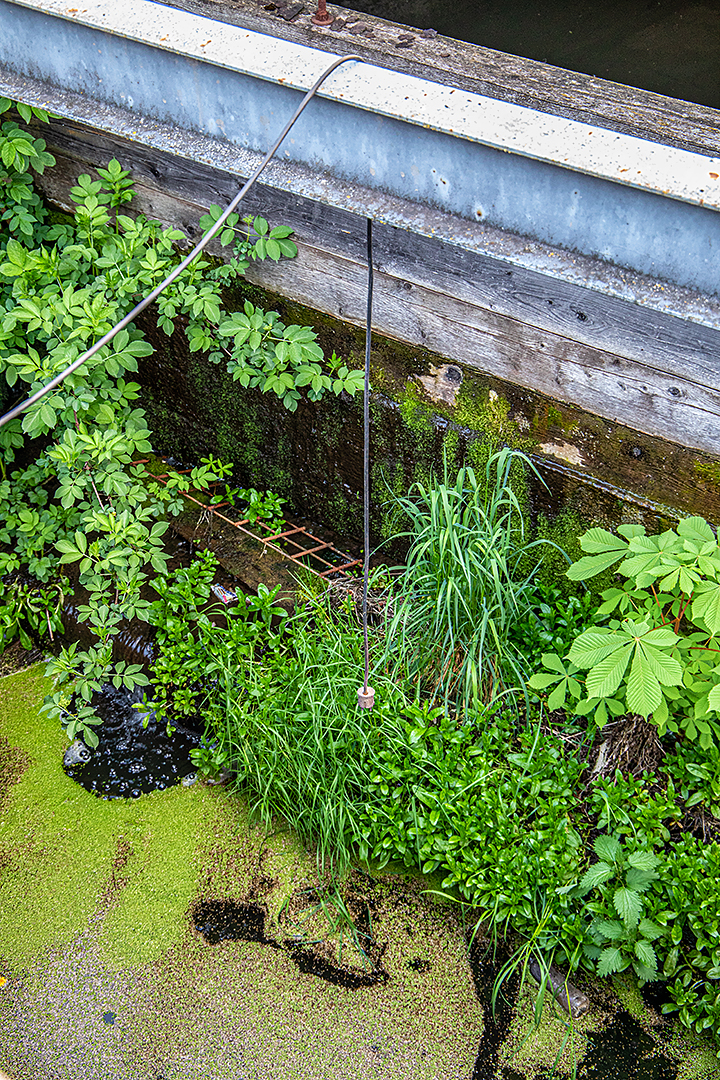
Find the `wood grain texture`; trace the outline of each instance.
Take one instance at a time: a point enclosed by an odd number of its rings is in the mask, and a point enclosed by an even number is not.
[[[278,14],[265,12],[265,0],[169,0],[170,6],[338,54],[353,52],[366,57],[368,62],[462,88],[477,93],[696,152],[717,154],[720,149],[720,112],[707,107],[571,71],[439,35],[429,40],[416,36],[410,49],[396,49],[397,34],[413,28],[342,8],[346,25],[340,33],[313,26],[307,13],[288,23]],[[348,27],[358,21],[372,31],[372,36],[354,35]],[[307,12],[315,6],[308,3]]]
[[[373,325],[380,333],[457,361],[470,368],[642,432],[714,454],[720,453],[720,332],[659,313],[413,233],[382,225],[375,228],[376,289]],[[257,185],[245,203],[246,213],[259,213],[294,228],[300,253],[297,260],[254,264],[247,273],[251,282],[359,326],[364,320],[366,280],[364,219],[300,197]],[[163,222],[182,228],[192,239],[198,235],[197,218],[211,203],[228,201],[238,186],[238,178],[66,123],[53,125],[49,143],[59,163],[40,180],[48,196],[63,206],[69,204],[68,192],[79,173],[116,155],[136,178],[137,206]]]

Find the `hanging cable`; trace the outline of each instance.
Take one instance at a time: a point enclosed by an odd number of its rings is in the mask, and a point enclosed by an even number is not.
[[[307,93],[258,167],[209,231],[192,250],[158,286],[97,342],[42,388],[0,417],[0,427],[14,419],[58,386],[69,376],[106,345],[123,329],[128,325],[164,291],[184,271],[219,232],[228,218],[257,180],[297,120],[325,80],[342,64],[351,60],[363,62],[363,58],[358,55],[350,54],[338,58],[326,69]]]
[[[297,120],[325,80],[342,64],[351,60],[362,62],[360,55],[351,54],[337,58],[323,73],[307,93],[260,164],[211,228],[192,250],[167,277],[97,342],[38,391],[0,417],[0,427],[17,417],[57,387],[69,376],[106,345],[156,299],[171,283],[175,281],[220,231],[228,218],[257,180]],[[370,363],[373,284],[372,238],[372,220],[367,218],[367,255],[368,273],[365,356],[363,430],[363,502],[364,536],[363,597],[362,613],[364,648],[364,683],[358,690],[358,703],[361,708],[373,709],[375,692],[369,685],[368,593],[370,545],[370,382]]]
[[[374,689],[368,685],[369,673],[368,606],[368,597],[370,542],[370,366],[373,287],[372,220],[367,218],[367,253],[368,275],[366,318],[363,418],[363,491],[364,545],[362,621],[364,641],[364,685],[358,689],[358,703],[361,708],[372,709],[375,695]]]

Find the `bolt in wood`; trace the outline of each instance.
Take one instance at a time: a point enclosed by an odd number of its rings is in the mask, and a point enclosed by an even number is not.
[[[326,0],[318,0],[318,8],[316,12],[312,17],[312,23],[321,26],[329,26],[334,20],[334,16],[327,12]]]

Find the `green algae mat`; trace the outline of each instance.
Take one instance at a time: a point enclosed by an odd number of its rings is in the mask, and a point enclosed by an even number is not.
[[[556,1077],[720,1078],[719,1062],[710,1048],[690,1041],[646,1006],[628,983],[585,988],[594,1004],[589,1014],[570,1026],[560,1010],[546,1009],[539,1031],[532,1026],[533,995],[528,987],[493,1023],[488,988],[468,961],[465,927],[457,907],[436,905],[418,882],[391,875],[354,874],[344,894],[352,914],[365,913],[373,944],[360,954],[353,939],[333,926],[333,909],[318,887],[314,858],[284,830],[268,833],[249,822],[242,800],[221,788],[178,786],[134,799],[102,800],[84,790],[62,772],[65,733],[39,711],[47,688],[41,665],[0,680],[0,1067],[14,1080],[212,1080],[364,1080],[485,1080]],[[259,919],[254,931],[234,936],[200,934],[199,912],[232,906]],[[626,1054],[628,1029],[633,1031],[632,1063]]]

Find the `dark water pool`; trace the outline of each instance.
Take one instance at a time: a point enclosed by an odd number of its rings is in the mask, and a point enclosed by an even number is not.
[[[103,798],[136,798],[143,794],[174,785],[195,771],[189,752],[200,744],[202,732],[179,728],[168,738],[165,725],[156,723],[150,718],[146,728],[143,722],[148,714],[133,707],[140,701],[140,694],[130,694],[107,685],[94,703],[104,723],[95,729],[99,737],[99,746],[91,751],[78,738],[65,753],[65,771],[84,788]]]
[[[420,28],[434,28],[438,33],[543,62],[720,109],[720,0],[607,0],[603,4],[582,0],[557,0],[553,4],[536,0],[456,0],[455,4],[441,0],[354,0],[344,6]]]

